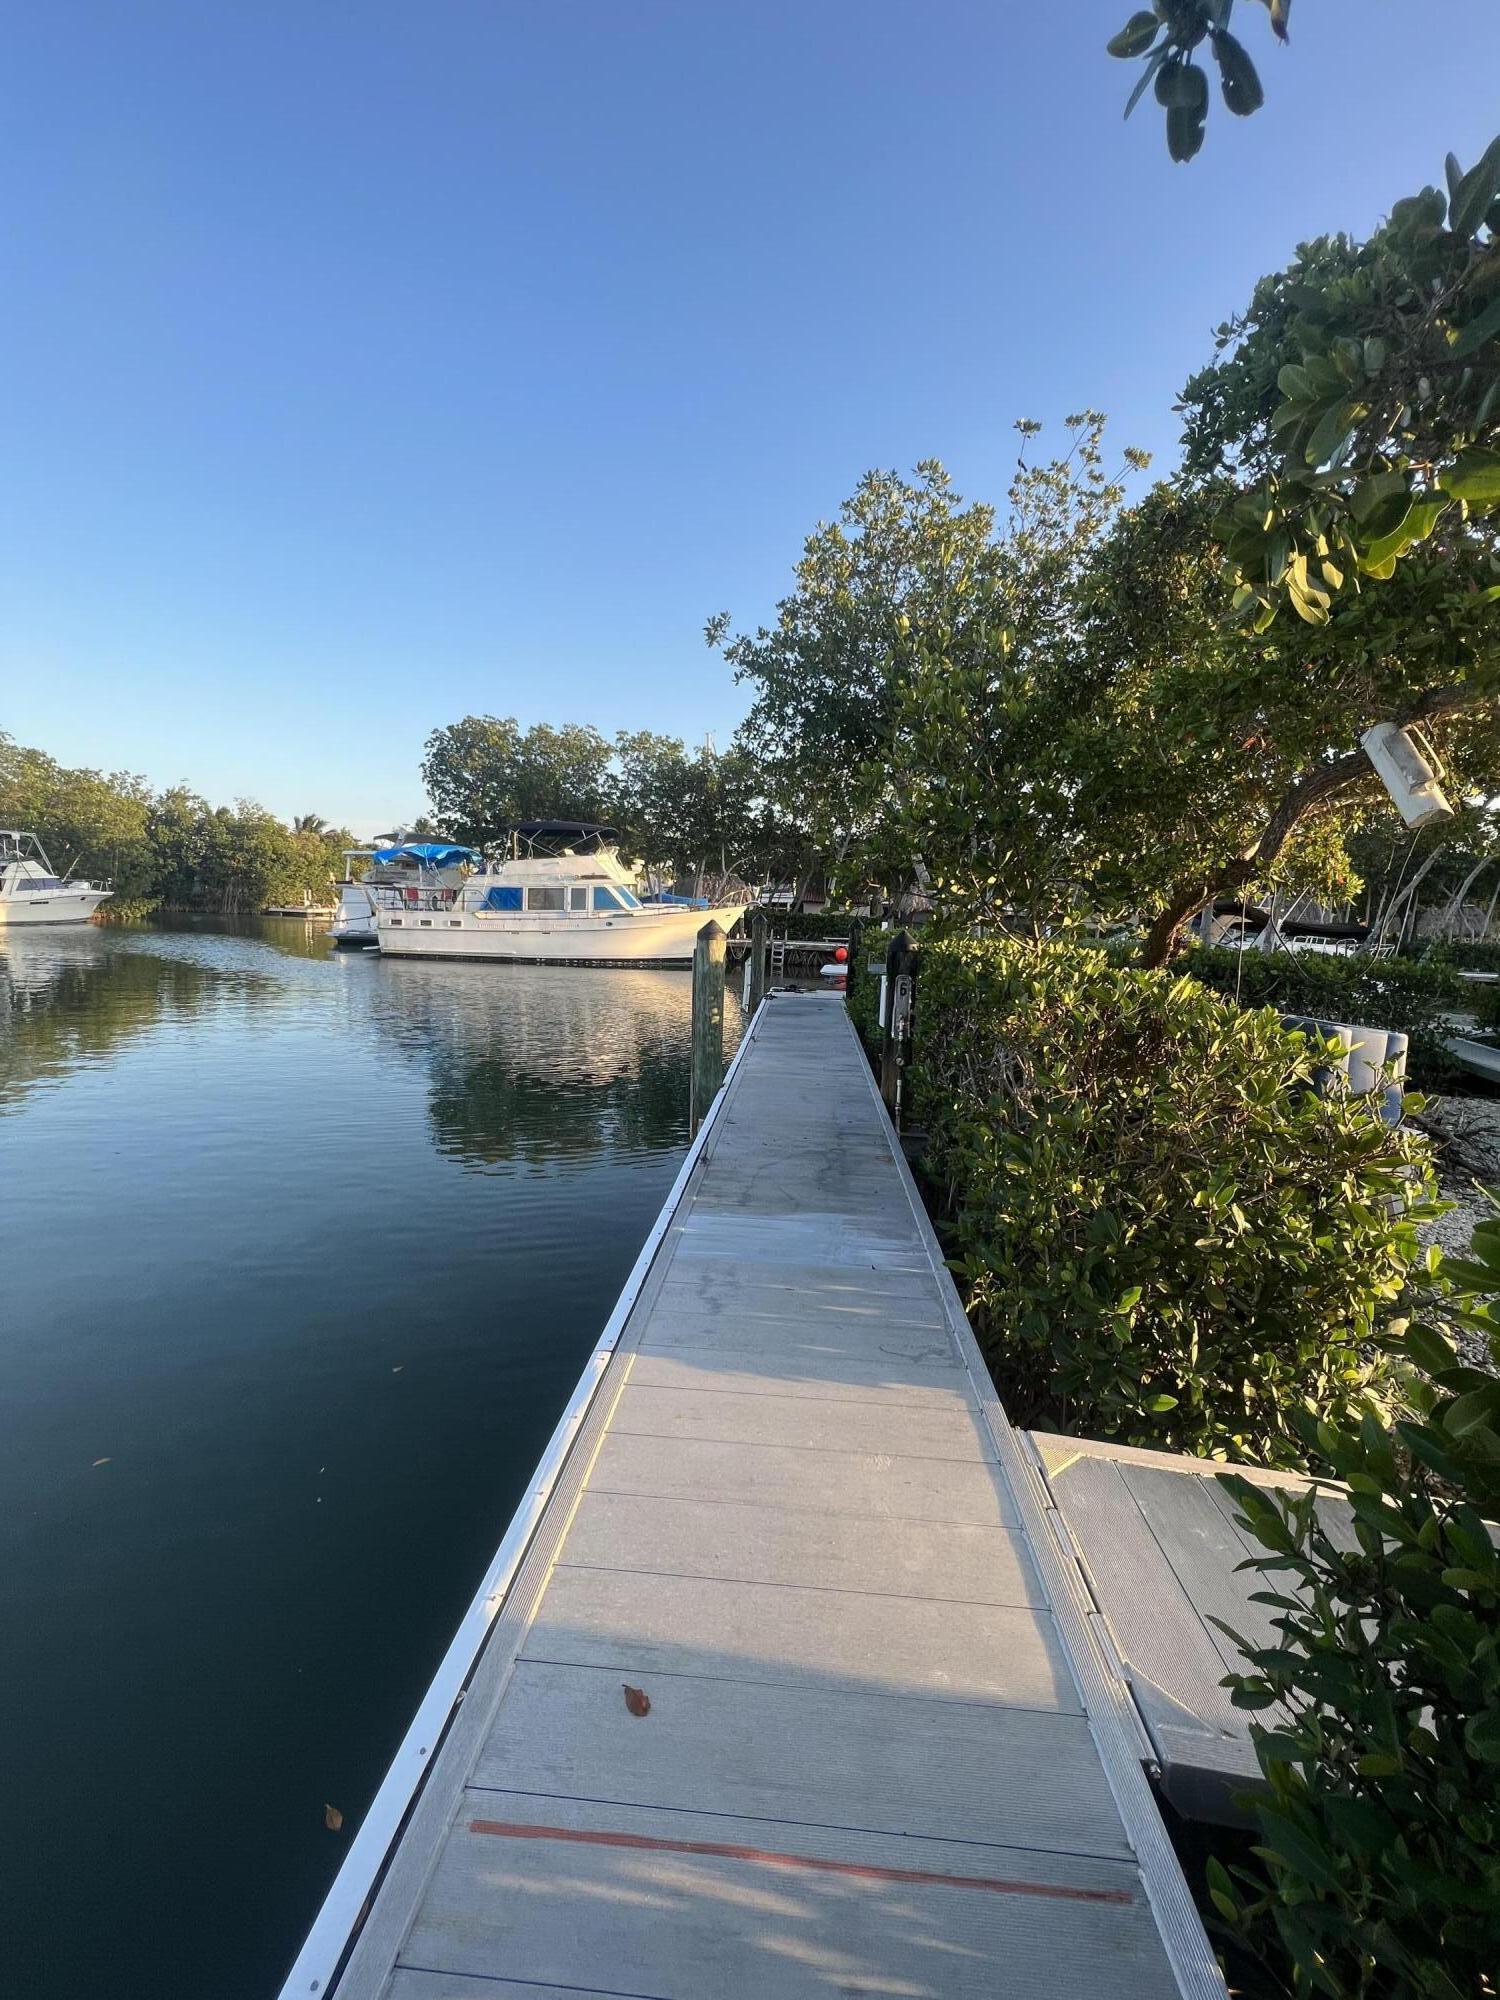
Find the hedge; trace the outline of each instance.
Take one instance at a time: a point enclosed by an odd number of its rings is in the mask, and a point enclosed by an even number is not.
[[[1424,957],[1428,962],[1448,963],[1462,970],[1490,972],[1500,972],[1500,940],[1481,939],[1475,940],[1434,941],[1426,949]]]
[[[1209,1867],[1209,1891],[1221,1915],[1266,1959],[1285,1958],[1293,1991],[1337,2000],[1448,2000],[1493,1993],[1500,1966],[1500,1557],[1493,1525],[1500,1516],[1500,1335],[1480,1298],[1500,1293],[1500,1227],[1492,1220],[1476,1229],[1469,1261],[1445,1260],[1439,1276],[1471,1290],[1442,1323],[1420,1318],[1403,1343],[1417,1369],[1414,1415],[1393,1427],[1372,1413],[1356,1425],[1302,1420],[1309,1445],[1348,1485],[1355,1543],[1332,1533],[1313,1493],[1292,1500],[1224,1474],[1249,1531],[1262,1546],[1263,1601],[1276,1609],[1274,1642],[1243,1648],[1252,1669],[1235,1682],[1232,1700],[1254,1713],[1279,1705],[1275,1726],[1250,1725],[1269,1791],[1255,1806],[1261,1867]],[[1454,1323],[1488,1334],[1490,1370],[1463,1365],[1448,1333]]]
[[[1419,1088],[1444,1088],[1463,1075],[1443,1048],[1443,1038],[1453,1031],[1444,1017],[1449,1010],[1473,1007],[1473,990],[1450,962],[1437,958],[1388,958],[1194,947],[1181,956],[1176,968],[1248,1008],[1272,1007],[1281,1014],[1404,1031],[1409,1036],[1408,1079]]]
[[[1196,980],[1114,967],[1100,951],[996,940],[936,942],[922,953],[911,1077],[912,1113],[928,1135],[923,1164],[974,1328],[1014,1420],[1160,1448],[1302,1466],[1306,1455],[1294,1414],[1309,1404],[1334,1421],[1385,1390],[1389,1374],[1375,1338],[1420,1254],[1415,1223],[1433,1212],[1430,1156],[1419,1135],[1387,1129],[1366,1100],[1317,1097],[1309,1083],[1322,1049],[1281,1027],[1272,1013],[1234,1008]]]
[[[747,933],[754,916],[761,913],[766,917],[772,934],[780,933],[792,940],[848,938],[855,917],[853,912],[827,910],[816,913],[799,912],[794,914],[788,910],[771,905],[759,905],[746,909],[743,921]]]

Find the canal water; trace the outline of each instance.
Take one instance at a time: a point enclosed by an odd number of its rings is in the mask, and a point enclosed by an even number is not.
[[[685,973],[422,964],[332,952],[320,931],[268,921],[0,934],[0,1901],[5,1957],[0,1986],[32,2000],[265,2000],[274,1993],[499,1537],[682,1160],[686,1139],[691,981]]]

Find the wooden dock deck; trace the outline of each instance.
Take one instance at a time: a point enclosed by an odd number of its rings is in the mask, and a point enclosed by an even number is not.
[[[454,1687],[429,1697],[398,1761],[282,1993],[289,2000],[825,2000],[860,1995],[942,2000],[1223,1995],[1224,1988],[1142,1772],[1142,1744],[1124,1689],[1094,1645],[1092,1608],[1037,1466],[999,1408],[842,1005],[823,995],[777,995],[761,1008],[540,1481],[476,1603],[483,1629]]]

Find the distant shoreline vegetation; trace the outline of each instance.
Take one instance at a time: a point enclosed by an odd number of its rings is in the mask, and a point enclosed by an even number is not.
[[[104,913],[117,922],[158,910],[223,914],[253,914],[269,901],[327,900],[331,882],[341,873],[343,850],[355,844],[353,835],[309,813],[287,823],[251,800],[215,807],[183,785],[157,791],[138,774],[63,767],[43,751],[18,745],[0,734],[0,823],[36,831],[57,870],[111,885],[115,897]]]

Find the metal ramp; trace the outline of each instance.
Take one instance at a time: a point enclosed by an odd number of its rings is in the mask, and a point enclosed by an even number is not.
[[[1468,1071],[1493,1083],[1500,1083],[1500,1048],[1460,1035],[1446,1037],[1443,1045],[1451,1057]]]
[[[780,995],[760,1009],[549,1459],[476,1604],[488,1630],[460,1700],[427,1699],[402,1754],[427,1774],[378,1798],[284,1991],[285,2000],[710,2000],[993,2000],[1000,1994],[1066,2000],[1222,1999],[1225,1990],[1145,1779],[1134,1711],[1091,1634],[1092,1605],[1034,1457],[1000,1409],[842,1004],[822,995]]]

